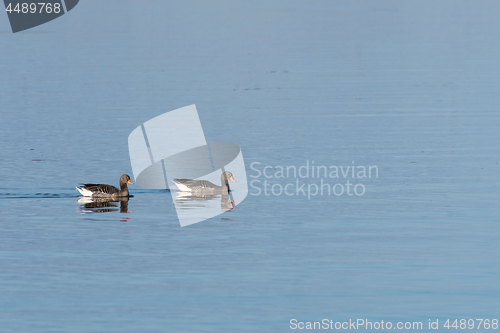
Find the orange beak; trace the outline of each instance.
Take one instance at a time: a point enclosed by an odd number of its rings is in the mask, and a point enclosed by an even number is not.
[[[132,184],[134,183],[130,180],[129,179],[127,183]]]
[[[234,178],[231,176],[230,180],[234,182],[236,182]]]

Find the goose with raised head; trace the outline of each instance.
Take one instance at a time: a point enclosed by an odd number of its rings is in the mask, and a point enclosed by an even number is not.
[[[123,174],[120,179],[120,190],[114,186],[105,184],[84,184],[80,187],[75,187],[83,196],[88,197],[110,198],[127,197],[129,196],[129,193],[127,184],[133,184],[130,178],[127,174]]]
[[[179,189],[180,191],[187,192],[193,192],[216,193],[225,193],[229,192],[229,184],[228,180],[236,182],[231,172],[225,171],[221,176],[221,186],[212,183],[212,182],[205,180],[179,179],[174,179],[173,182]]]

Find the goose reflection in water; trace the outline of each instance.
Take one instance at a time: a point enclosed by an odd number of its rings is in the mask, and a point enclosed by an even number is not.
[[[103,213],[107,212],[120,211],[120,213],[130,213],[128,210],[128,203],[129,199],[128,197],[117,199],[112,200],[105,198],[97,198],[84,197],[78,200],[78,202],[81,206],[80,211],[84,213]],[[119,208],[117,207],[119,202]]]
[[[228,194],[215,194],[196,192],[191,192],[179,191],[177,193],[177,197],[175,197],[175,203],[184,203],[183,208],[189,209],[190,208],[202,208],[212,206],[220,200],[220,205],[221,209],[226,211],[231,210],[235,207],[233,199],[232,201]]]

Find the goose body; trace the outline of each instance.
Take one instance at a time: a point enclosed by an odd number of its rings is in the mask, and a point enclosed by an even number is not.
[[[227,171],[221,175],[221,186],[212,183],[212,182],[205,180],[179,179],[174,179],[173,182],[179,189],[180,191],[187,192],[217,193],[222,193],[229,192],[229,185],[228,180],[235,181],[231,172]]]
[[[120,189],[117,188],[111,185],[103,184],[85,184],[81,187],[75,187],[83,196],[88,197],[111,198],[128,197],[129,195],[127,184],[133,184],[128,175],[125,174],[120,177]]]

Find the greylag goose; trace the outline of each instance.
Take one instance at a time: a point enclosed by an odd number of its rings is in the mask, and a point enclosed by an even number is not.
[[[120,177],[120,189],[117,188],[111,185],[103,184],[85,184],[81,187],[75,187],[83,196],[88,197],[113,198],[124,197],[128,197],[129,195],[127,184],[133,184],[128,175],[125,174]]]
[[[231,172],[225,171],[221,176],[221,186],[216,185],[206,180],[177,179],[173,180],[174,184],[182,191],[187,192],[192,192],[215,193],[225,193],[229,192],[229,185],[228,180],[236,182]]]

